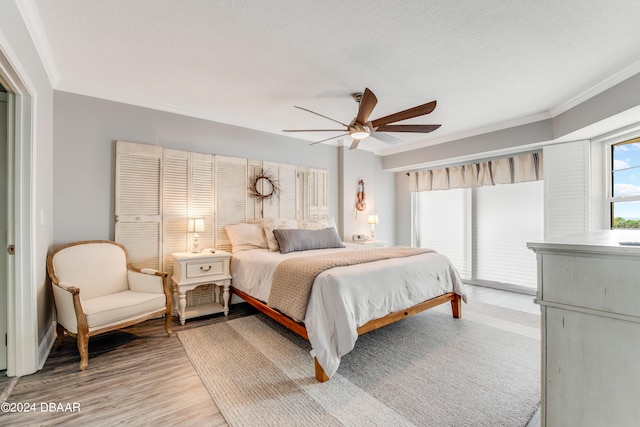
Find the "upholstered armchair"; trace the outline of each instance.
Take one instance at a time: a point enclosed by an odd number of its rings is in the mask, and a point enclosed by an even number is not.
[[[50,253],[47,259],[47,269],[52,285],[57,317],[57,336],[56,343],[58,347],[62,345],[65,332],[77,338],[77,346],[81,357],[80,370],[85,370],[88,365],[88,343],[91,336],[133,325],[154,317],[165,316],[165,327],[167,334],[171,336],[171,296],[165,273],[150,269],[138,269],[130,265],[126,248],[117,242],[105,240],[90,240],[71,243],[61,246]]]

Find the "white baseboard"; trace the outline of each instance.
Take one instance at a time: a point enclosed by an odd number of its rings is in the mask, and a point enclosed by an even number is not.
[[[38,350],[38,370],[42,369],[55,343],[56,335],[57,335],[56,328],[56,322],[52,321],[46,333],[44,338],[39,345]]]
[[[513,284],[498,282],[479,280],[464,280],[464,283],[496,289],[529,295],[536,295],[538,289]]]

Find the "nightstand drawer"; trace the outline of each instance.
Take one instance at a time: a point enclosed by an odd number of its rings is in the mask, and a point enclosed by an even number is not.
[[[225,260],[221,259],[219,260],[215,260],[208,262],[191,262],[187,263],[186,273],[186,277],[189,278],[201,277],[205,276],[220,275],[224,273]]]

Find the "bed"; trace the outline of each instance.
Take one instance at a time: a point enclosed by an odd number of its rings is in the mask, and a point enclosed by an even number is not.
[[[371,255],[378,257],[383,249],[372,249],[366,246],[341,242],[333,228],[336,239],[326,248],[306,236],[295,244],[296,250],[280,253],[276,237],[285,230],[305,224],[292,222],[276,224],[263,221],[263,224],[238,224],[244,231],[239,233],[231,227],[226,228],[232,244],[233,255],[231,264],[232,292],[268,316],[310,341],[315,365],[315,376],[318,381],[326,381],[337,371],[341,357],[353,349],[359,335],[444,303],[451,302],[453,317],[461,318],[461,300],[466,301],[466,290],[455,268],[446,256],[429,250],[407,256],[401,256],[329,268],[317,274],[310,289],[305,313],[302,318],[285,314],[269,305],[273,299],[274,276],[278,276],[284,264],[324,258],[345,257],[352,252],[358,257]],[[312,229],[328,230],[333,227],[321,228],[332,224],[311,223]],[[264,233],[267,244],[259,241],[260,233]],[[253,238],[247,238],[248,229],[253,229]]]

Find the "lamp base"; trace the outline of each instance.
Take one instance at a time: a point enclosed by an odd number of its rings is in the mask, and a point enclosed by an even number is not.
[[[200,252],[199,247],[199,239],[197,235],[198,234],[194,234],[192,244],[192,248],[191,252],[194,253],[198,253]]]

